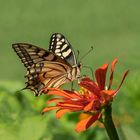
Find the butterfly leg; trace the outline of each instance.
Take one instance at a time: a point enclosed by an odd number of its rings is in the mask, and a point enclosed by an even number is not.
[[[74,91],[74,82],[72,80],[71,85],[71,91]]]

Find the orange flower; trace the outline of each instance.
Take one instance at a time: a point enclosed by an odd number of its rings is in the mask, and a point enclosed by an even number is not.
[[[92,80],[89,78],[83,78],[80,83],[80,87],[81,86],[88,90],[96,96],[102,105],[103,106],[105,105],[112,100],[115,95],[116,95],[120,88],[125,78],[128,73],[128,69],[124,74],[120,84],[116,90],[112,90],[111,88],[113,80],[113,75],[116,62],[117,64],[118,59],[114,59],[114,60],[111,65],[110,76],[109,80],[109,84],[107,88],[106,83],[106,75],[108,67],[109,64],[105,64],[95,71],[95,74],[96,82]]]
[[[128,73],[128,71],[125,72],[123,76],[122,80],[120,84],[116,90],[111,90],[111,84],[112,86],[114,68],[116,63],[117,63],[117,59],[115,59],[112,63],[111,68],[109,84],[108,88],[105,88],[106,74],[108,66],[108,64],[105,64],[101,67],[95,71],[96,82],[87,77],[82,79],[80,83],[78,84],[80,85],[83,92],[82,93],[74,91],[63,90],[51,88],[48,94],[51,95],[55,95],[60,97],[58,98],[53,98],[49,100],[48,100],[47,104],[54,103],[56,103],[55,106],[48,106],[41,112],[44,113],[51,110],[57,109],[56,116],[56,118],[60,118],[63,115],[68,112],[73,112],[82,111],[82,113],[84,113],[88,114],[86,118],[84,118],[77,123],[76,127],[76,131],[79,132],[83,131],[87,129],[97,120],[102,116],[102,109],[114,99],[112,98],[116,95],[120,88],[125,78]]]

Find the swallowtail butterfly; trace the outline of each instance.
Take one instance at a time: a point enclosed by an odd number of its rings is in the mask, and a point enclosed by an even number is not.
[[[80,76],[80,70],[81,68],[79,63],[77,62],[76,57],[71,45],[63,35],[59,33],[54,33],[51,37],[50,42],[49,49],[48,51],[42,48],[38,47],[37,46],[25,43],[20,43],[12,44],[12,46],[24,65],[27,69],[27,73],[25,77],[27,78],[26,86],[25,89],[29,89],[33,91],[34,91],[35,96],[38,96],[42,94],[43,89],[54,88],[58,88],[62,85],[66,83],[70,82],[76,79]]]

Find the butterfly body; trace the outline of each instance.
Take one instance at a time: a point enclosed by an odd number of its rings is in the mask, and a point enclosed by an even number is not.
[[[33,90],[36,96],[40,95],[44,89],[46,90],[49,88],[58,88],[65,83],[68,83],[80,77],[80,67],[77,62],[75,56],[74,51],[73,51],[71,46],[69,43],[62,34],[58,33],[56,33],[52,35],[49,48],[49,51],[43,49],[34,45],[29,44],[25,43],[17,43],[12,45],[13,48],[17,54],[20,58],[22,62],[27,69],[27,73],[25,77],[27,78],[27,83],[26,81],[27,86],[25,88],[32,90]]]

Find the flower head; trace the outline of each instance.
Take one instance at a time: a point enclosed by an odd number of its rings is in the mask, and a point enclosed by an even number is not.
[[[55,106],[49,106],[45,108],[42,112],[44,113],[48,111],[56,109],[57,110],[56,114],[56,118],[60,118],[63,115],[68,112],[75,112],[80,111],[83,113],[89,114],[87,116],[87,117],[79,121],[76,126],[76,131],[79,132],[83,131],[87,129],[97,120],[102,116],[102,109],[112,101],[114,96],[116,95],[120,88],[128,72],[128,71],[125,72],[122,79],[120,84],[117,89],[113,90],[114,89],[111,89],[113,78],[114,69],[116,62],[117,64],[117,59],[114,59],[111,66],[110,76],[108,88],[106,88],[106,75],[108,67],[108,64],[105,64],[99,68],[95,71],[95,75],[96,81],[91,80],[90,78],[86,77],[81,80],[79,84],[81,88],[82,92],[83,93],[74,91],[63,90],[52,88],[48,94],[51,95],[56,95],[60,97],[58,98],[53,98],[49,100],[48,100],[47,104],[54,103],[56,103]]]
[[[113,77],[115,65],[117,63],[118,59],[114,59],[111,65],[110,73],[109,78],[109,84],[107,87],[106,82],[106,75],[109,64],[105,64],[99,68],[95,71],[95,75],[96,81],[94,81],[89,78],[83,78],[80,83],[80,86],[84,87],[86,89],[92,93],[93,93],[95,97],[96,96],[102,105],[102,106],[105,105],[113,99],[113,98],[118,92],[125,78],[128,73],[128,70],[125,72],[120,83],[120,84],[117,89],[114,90],[112,89],[111,88],[113,80]]]

